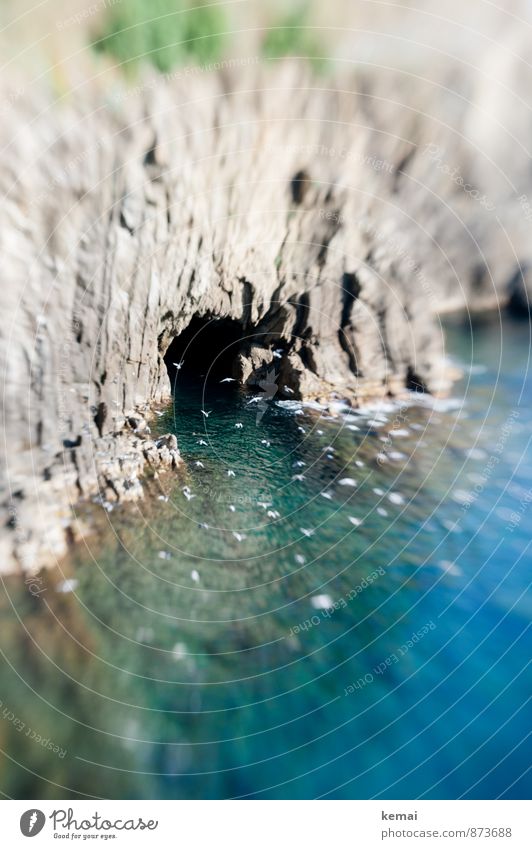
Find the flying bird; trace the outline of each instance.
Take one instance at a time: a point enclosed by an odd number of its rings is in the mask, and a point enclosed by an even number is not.
[[[220,383],[223,383],[236,382],[236,379],[229,377],[223,378],[225,379],[220,380]]]
[[[208,418],[210,414],[213,411],[209,411],[207,412],[202,409],[201,412],[205,418]]]

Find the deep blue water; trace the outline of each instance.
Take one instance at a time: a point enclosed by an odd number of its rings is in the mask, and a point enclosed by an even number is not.
[[[253,402],[231,384],[192,384],[185,374],[177,381],[175,406],[159,420],[160,431],[175,430],[188,468],[178,480],[167,475],[159,481],[165,496],[107,513],[103,532],[87,537],[60,572],[42,574],[37,588],[15,578],[4,581],[0,611],[1,684],[0,729],[2,748],[0,790],[13,797],[74,796],[192,798],[521,798],[530,796],[530,575],[532,528],[532,407],[529,324],[491,320],[472,328],[457,322],[447,330],[449,354],[465,371],[449,400],[430,403],[413,396],[410,404],[334,418],[286,404]],[[63,750],[56,754],[34,739],[37,733]]]

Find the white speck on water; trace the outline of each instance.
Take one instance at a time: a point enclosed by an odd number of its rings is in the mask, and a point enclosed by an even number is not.
[[[149,643],[153,640],[154,636],[153,629],[149,627],[145,627],[141,626],[136,630],[135,638],[138,643]]]
[[[186,657],[187,653],[187,648],[185,644],[181,642],[175,644],[172,650],[172,654],[175,660],[182,660]]]
[[[235,477],[235,472],[232,470],[227,470],[227,476],[230,477]]]
[[[77,579],[66,579],[59,583],[56,588],[57,592],[65,593],[74,592],[77,587],[79,583]]]
[[[242,540],[246,539],[246,535],[244,534],[242,534],[236,531],[233,532],[233,537],[239,542],[244,541]]]
[[[482,449],[474,448],[469,448],[465,453],[468,458],[476,460],[480,460],[484,459],[488,456],[486,451]]]
[[[403,496],[399,493],[395,492],[391,492],[388,496],[389,501],[394,504],[400,505],[405,503],[405,500]]]
[[[380,488],[377,487],[373,488],[373,492],[378,496],[382,496],[384,495],[384,491]]]
[[[295,559],[298,564],[303,565],[307,562],[306,561],[305,557],[301,554],[300,555],[299,553],[295,555]]]
[[[356,487],[357,486],[357,482],[353,478],[347,477],[339,480],[339,485],[342,486]]]
[[[377,509],[377,513],[382,516],[384,517],[388,516],[388,512],[383,508],[382,507],[378,507]]]
[[[310,601],[312,606],[316,609],[328,609],[333,606],[333,602],[331,598],[328,594],[322,594],[311,597]]]
[[[349,521],[356,527],[360,526],[362,524],[362,520],[358,518],[354,517],[349,517]]]
[[[391,451],[388,456],[390,459],[395,460],[400,460],[407,459],[407,455],[401,452],[397,451]]]
[[[232,505],[229,505],[229,509],[231,512],[235,512],[236,509],[234,505],[230,504]]]
[[[307,537],[309,537],[313,536],[315,532],[314,529],[308,529],[301,527],[300,530],[303,535]]]
[[[194,570],[191,571],[191,575],[190,575],[192,580],[197,583],[200,581],[200,576],[198,571],[194,569]]]
[[[158,500],[166,502],[168,502],[168,496],[163,495],[159,495],[158,498]]]
[[[167,551],[161,550],[159,551],[158,552],[158,557],[161,559],[167,560],[171,559],[171,553]]]
[[[450,520],[444,520],[442,523],[445,528],[450,532],[457,533],[461,530],[459,522]]]
[[[323,497],[328,500],[332,500],[334,494],[329,491],[323,491],[319,494]]]
[[[355,460],[355,465],[358,467],[364,467],[365,465],[365,463],[363,461],[359,460]]]
[[[393,437],[397,436],[398,437],[406,437],[410,435],[410,431],[408,429],[404,428],[399,428],[395,429],[392,429],[389,434],[389,436]]]
[[[453,492],[452,496],[453,496],[454,500],[464,504],[467,503],[471,503],[473,499],[472,493],[461,489],[458,489]]]
[[[446,560],[442,560],[437,564],[439,568],[447,574],[450,574],[456,576],[462,576],[463,572],[454,562]]]

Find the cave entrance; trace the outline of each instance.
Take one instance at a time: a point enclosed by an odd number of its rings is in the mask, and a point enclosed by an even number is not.
[[[194,383],[214,380],[218,381],[226,377],[238,377],[238,356],[243,334],[243,328],[240,322],[232,319],[205,316],[193,318],[190,324],[171,343],[164,357],[170,381],[174,392],[177,379],[186,383]]]

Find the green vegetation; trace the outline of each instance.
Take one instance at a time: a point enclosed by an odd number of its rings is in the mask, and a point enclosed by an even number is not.
[[[149,62],[165,74],[175,66],[191,60],[204,64],[216,61],[222,52],[224,40],[223,32],[226,28],[225,16],[221,8],[196,2],[194,6],[184,0],[152,0],[149,4],[144,0],[128,0],[109,7],[103,30],[94,42],[95,49],[110,54],[130,71],[143,62]]]
[[[267,32],[262,47],[263,54],[268,58],[275,58],[292,55],[308,58],[316,70],[322,70],[327,63],[325,47],[316,36],[315,31],[309,28],[309,3],[304,3],[292,10]]]
[[[177,66],[190,62],[206,65],[217,61],[228,54],[228,46],[224,33],[232,29],[222,5],[213,5],[211,0],[152,0],[149,4],[144,0],[123,0],[108,6],[101,31],[97,33],[93,43],[94,49],[112,56],[131,74],[142,63],[150,63],[162,73],[167,73]],[[316,70],[324,70],[326,49],[310,25],[310,5],[305,1],[274,22],[263,38],[261,49],[263,57],[273,59],[291,55],[307,58]]]

